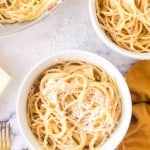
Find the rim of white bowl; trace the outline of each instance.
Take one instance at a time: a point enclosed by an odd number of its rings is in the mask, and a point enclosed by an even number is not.
[[[101,56],[93,53],[81,50],[70,50],[68,51],[61,51],[49,56],[41,61],[33,67],[32,68],[28,73],[24,79],[20,87],[17,99],[17,104],[16,108],[17,120],[19,127],[20,130],[24,138],[29,145],[32,149],[39,149],[39,144],[36,139],[31,130],[27,122],[26,109],[27,96],[30,88],[34,81],[40,73],[52,65],[47,64],[49,63],[51,59],[55,60],[59,58],[63,58],[65,60],[79,60],[94,64],[98,66],[102,66],[107,73],[112,77],[116,76],[115,78],[123,101],[122,102],[123,107],[122,108],[122,115],[120,119],[120,123],[116,128],[109,139],[102,145],[100,149],[103,150],[111,150],[115,149],[124,137],[128,129],[130,123],[132,111],[132,107],[131,98],[128,86],[127,85],[124,78],[117,68],[111,63],[107,60]],[[33,82],[29,84],[31,86],[27,85],[29,81]],[[47,65],[42,68],[43,64]],[[38,72],[38,74],[34,75],[36,74],[33,72]],[[82,58],[84,55],[84,59]],[[41,66],[42,69],[40,69]],[[67,58],[70,57],[72,58]],[[57,63],[56,61],[55,64]],[[111,69],[111,74],[110,72]],[[35,77],[30,77],[33,76]]]
[[[108,37],[102,29],[100,24],[96,15],[95,0],[89,0],[89,13],[91,22],[94,28],[94,29],[99,37],[103,42],[107,46],[111,49],[122,55],[135,59],[142,60],[146,60],[150,59],[150,53],[141,53],[131,52],[120,47],[112,41]]]

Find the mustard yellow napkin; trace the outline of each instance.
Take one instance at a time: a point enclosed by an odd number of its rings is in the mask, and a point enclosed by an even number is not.
[[[140,61],[133,65],[130,69],[126,75],[126,80],[130,89],[132,95],[132,99],[133,103],[150,102],[150,60],[146,60],[148,61]]]
[[[131,67],[126,75],[126,80],[128,84],[131,94],[133,102],[133,114],[130,126],[128,131],[125,137],[117,149],[118,150],[150,150],[150,60],[146,61],[140,61]]]

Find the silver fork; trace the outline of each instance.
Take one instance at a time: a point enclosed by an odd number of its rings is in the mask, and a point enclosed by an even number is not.
[[[6,122],[1,122],[0,125],[0,150],[10,150],[11,148],[11,135],[10,124]]]

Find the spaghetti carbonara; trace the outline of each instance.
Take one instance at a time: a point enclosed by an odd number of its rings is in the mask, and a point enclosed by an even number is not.
[[[28,97],[27,110],[28,122],[31,129],[34,134],[37,138],[43,150],[94,150],[99,149],[111,134],[118,123],[121,113],[121,100],[116,82],[101,68],[84,62],[76,61],[66,61],[58,64],[44,71],[40,76],[34,83],[29,93]]]
[[[10,23],[8,24],[19,22],[23,22],[33,20],[39,17],[40,16],[49,9],[53,7],[59,0],[0,0],[0,22],[1,26],[3,24]]]
[[[150,53],[150,0],[96,0],[96,6],[97,16],[100,23],[102,27],[110,39],[118,45],[123,48],[129,51],[133,52],[146,53]]]

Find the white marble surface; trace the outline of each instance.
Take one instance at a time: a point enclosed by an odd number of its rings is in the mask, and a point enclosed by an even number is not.
[[[88,13],[88,0],[66,0],[63,6],[53,14],[38,24],[26,30],[8,36],[0,37],[0,65],[11,74],[12,80],[8,87],[5,91],[0,97],[0,121],[9,121],[11,125],[12,133],[12,150],[23,150],[29,149],[27,145],[19,131],[17,124],[15,111],[16,107],[16,102],[17,98],[18,90],[22,81],[26,74],[31,68],[34,65],[39,61],[45,57],[57,51],[77,49],[81,49],[93,52],[105,57],[106,58],[111,61],[114,65],[118,67],[120,71],[124,74],[128,69],[130,65],[134,62],[134,60],[121,56],[121,55],[111,51],[110,49],[103,44],[96,34],[91,25]]]

